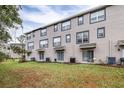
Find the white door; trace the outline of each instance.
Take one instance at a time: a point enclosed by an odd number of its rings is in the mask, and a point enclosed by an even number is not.
[[[122,57],[124,57],[124,49],[122,49]]]

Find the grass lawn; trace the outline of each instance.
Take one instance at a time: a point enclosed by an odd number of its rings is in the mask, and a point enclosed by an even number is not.
[[[120,68],[101,66],[97,65],[79,64],[69,64],[51,63],[42,63],[30,62],[26,63],[10,62],[2,62],[4,63],[0,63],[0,87],[47,87],[52,88],[52,87],[56,88],[60,87],[64,88],[71,87],[89,87],[87,88],[94,87],[124,87],[124,68]]]

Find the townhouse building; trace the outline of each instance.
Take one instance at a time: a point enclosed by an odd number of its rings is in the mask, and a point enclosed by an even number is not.
[[[60,62],[70,62],[71,58],[75,59],[76,64],[77,63],[107,63],[108,56],[109,57],[114,57],[116,58],[116,62],[119,63],[120,62],[120,58],[124,57],[124,10],[123,12],[124,6],[118,5],[105,5],[90,9],[81,13],[64,19],[57,22],[55,22],[29,32],[25,33],[27,37],[26,44],[26,48],[28,51],[26,58],[28,60],[34,59],[38,61],[43,61],[48,60]]]

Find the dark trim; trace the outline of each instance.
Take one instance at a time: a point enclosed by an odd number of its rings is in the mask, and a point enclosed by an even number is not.
[[[47,36],[47,27],[40,30],[40,37],[45,36]],[[41,35],[42,30],[43,30],[46,29],[46,35]]]
[[[58,37],[53,37],[53,47],[57,47],[55,46],[54,45],[54,38],[59,38],[60,37],[60,47],[61,45],[61,41],[62,43],[61,36],[57,36]]]
[[[84,15],[76,17],[79,18],[77,19],[78,21],[78,26],[85,24],[84,23]],[[79,19],[81,17],[83,17],[83,23],[79,24]]]
[[[68,20],[61,22],[61,32],[64,31],[72,29],[71,28],[72,23],[71,25],[72,22],[71,21],[73,19],[69,19],[71,20]],[[62,28],[62,24],[65,22],[67,22],[70,21],[70,27],[69,29],[63,30]]]
[[[99,27],[101,28],[97,28],[97,36],[98,40],[100,38],[105,38],[105,27]],[[98,37],[98,31],[99,29],[103,29],[104,33],[104,37]]]
[[[66,39],[66,43],[70,43],[71,41],[71,34],[70,34],[66,34],[65,39]],[[70,37],[70,42],[67,42],[67,36],[69,35]]]
[[[48,48],[49,44],[49,42],[48,38],[46,39],[39,40],[39,48],[42,48],[40,46],[40,42],[43,41],[47,40],[48,44],[48,46],[43,48]]]
[[[58,27],[60,25],[56,24],[54,24],[54,32],[57,32],[59,30]],[[57,25],[57,31],[55,31],[55,26]]]
[[[98,23],[104,21],[106,21],[106,8],[101,8],[103,9],[98,9],[92,12],[90,12],[89,23],[91,24]],[[104,20],[99,21],[91,23],[91,14],[102,10],[104,10],[105,17]]]
[[[76,44],[82,44],[80,43],[78,43],[77,40],[77,34],[81,33],[88,32],[88,42],[87,43],[91,42],[90,41],[90,35],[89,30],[84,30],[86,31],[77,32],[76,35]],[[81,43],[83,44],[83,42]],[[85,43],[84,42],[84,44],[85,44]]]

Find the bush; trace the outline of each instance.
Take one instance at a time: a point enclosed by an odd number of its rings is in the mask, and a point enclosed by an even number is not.
[[[19,63],[23,63],[26,62],[25,57],[25,55],[23,55],[21,59],[20,58]]]
[[[9,56],[2,52],[0,52],[0,62],[1,62],[5,59],[9,58]]]

